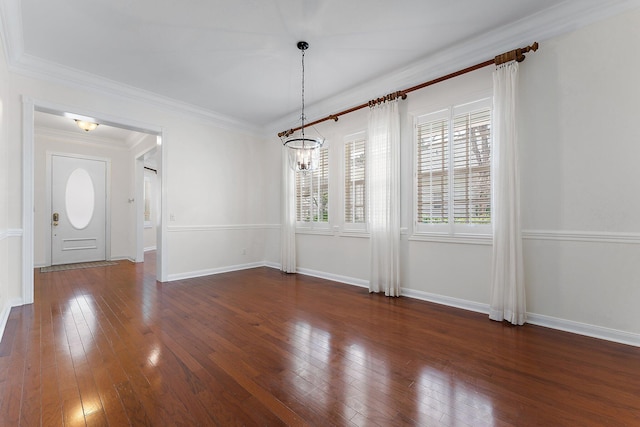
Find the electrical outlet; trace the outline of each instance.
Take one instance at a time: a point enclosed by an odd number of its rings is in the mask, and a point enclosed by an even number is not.
[[[242,248],[241,253],[242,255],[246,255],[247,251],[246,248]]]
[[[169,217],[170,222],[171,221],[175,221],[175,216],[172,212]]]

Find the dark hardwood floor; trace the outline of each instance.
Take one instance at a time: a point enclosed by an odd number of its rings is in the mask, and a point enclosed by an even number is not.
[[[405,298],[391,299],[354,287],[300,275],[286,275],[268,267],[162,284],[155,281],[154,253],[150,253],[144,265],[124,261],[115,266],[35,274],[35,304],[12,309],[0,349],[0,426],[153,425],[231,425],[504,426],[640,426],[640,349],[528,325],[520,328],[489,321],[487,316]]]

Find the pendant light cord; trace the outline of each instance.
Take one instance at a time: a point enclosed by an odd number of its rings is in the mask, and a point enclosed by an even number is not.
[[[301,49],[302,54],[302,58],[301,62],[302,66],[302,88],[301,92],[302,96],[302,105],[301,112],[302,110],[301,119],[301,133],[303,141],[303,146],[304,144],[304,139],[305,133],[304,135],[305,113],[305,97],[304,99],[305,91],[305,77],[304,79],[305,73],[304,59],[305,55],[305,49]]]

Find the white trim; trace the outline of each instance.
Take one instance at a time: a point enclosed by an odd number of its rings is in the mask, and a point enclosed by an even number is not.
[[[34,126],[34,115],[35,103],[33,99],[23,96],[22,115],[23,120],[22,125],[23,152],[22,167],[22,228],[23,232],[22,247],[22,299],[25,304],[33,303],[34,299],[34,234],[35,230],[34,223],[34,197],[35,190],[34,167],[35,149]]]
[[[577,334],[605,340],[616,342],[633,346],[640,347],[640,334],[632,333],[599,326],[582,323],[538,314],[527,313],[527,323],[535,325]]]
[[[223,129],[239,131],[252,136],[265,136],[263,130],[249,123],[175,99],[86,72],[27,54],[20,54],[19,59],[9,62],[9,69],[13,72],[36,79],[64,85],[73,88],[87,91],[111,98],[118,98],[130,102],[143,103],[167,111],[202,121]]]
[[[107,261],[128,261],[132,263],[136,263],[135,259],[131,258],[133,257],[125,256],[114,256],[116,257],[112,257]]]
[[[6,327],[10,313],[10,312],[13,307],[17,307],[23,305],[23,301],[19,298],[15,298],[8,301],[5,305],[0,313],[0,341],[2,340]]]
[[[533,313],[527,313],[527,323],[535,325],[614,342],[640,347],[640,334],[617,330],[609,328],[572,321]],[[406,288],[401,288],[401,295],[407,297],[488,315],[489,311],[489,305],[472,301]],[[368,288],[368,280],[359,279],[303,268],[298,268],[297,273],[361,287]]]
[[[345,105],[356,105],[369,98],[371,93],[388,93],[390,88],[408,87],[492,58],[498,53],[518,48],[535,40],[543,41],[639,6],[639,0],[582,0],[578,2],[564,1],[545,10],[479,36],[462,42],[388,74],[353,88],[340,96],[335,96],[309,106],[309,118],[325,116],[327,112],[343,109]],[[291,124],[289,114],[265,127],[259,128],[244,122],[196,106],[84,72],[40,59],[24,53],[24,46],[20,4],[19,0],[0,1],[0,22],[5,53],[9,69],[20,74],[102,94],[111,98],[116,97],[142,102],[194,118],[200,119],[226,129],[241,130],[259,136],[272,135]]]
[[[265,261],[264,266],[276,269],[281,270],[282,265],[279,263],[269,261]]]
[[[315,270],[303,268],[297,268],[296,272],[300,274],[319,278],[351,285],[365,288],[369,288],[369,281],[367,280],[361,279],[345,276],[333,274]]]
[[[640,6],[640,0],[582,0],[578,1],[563,1],[536,14],[531,15],[473,38],[464,40],[457,44],[430,55],[421,60],[395,70],[383,76],[373,79],[354,87],[340,95],[306,106],[307,116],[310,120],[326,116],[327,112],[343,110],[344,106],[357,105],[370,98],[372,93],[387,93],[391,90],[404,89],[442,76],[493,58],[498,54],[528,45],[534,41],[543,42],[554,37],[576,30],[589,24],[609,18],[625,11]],[[288,129],[291,119],[289,114],[279,120],[273,121],[268,129],[268,134],[274,134],[283,129]],[[535,52],[527,56],[535,59]]]
[[[267,266],[265,262],[253,262],[255,263],[240,264],[228,266],[214,268],[194,271],[190,272],[176,273],[168,275],[167,281],[173,281],[193,278],[224,273],[261,267]]]
[[[640,244],[640,233],[616,232],[580,231],[544,230],[523,230],[522,235],[523,239],[532,240],[543,240],[566,241],[601,243],[636,244]]]
[[[485,314],[489,314],[489,305],[472,301],[451,297],[435,294],[407,288],[401,288],[401,295],[412,298],[435,303],[447,306]]]
[[[0,241],[13,237],[22,237],[23,233],[23,229],[10,229],[6,230],[0,231]]]
[[[19,0],[10,0],[0,2],[0,24],[2,28],[2,33],[0,36],[3,42],[4,51],[8,64],[16,63],[24,53],[24,46],[22,22],[21,5]]]
[[[313,235],[328,236],[332,236],[336,233],[330,228],[316,228],[308,227],[310,228],[302,227],[296,227],[296,234],[305,235]]]
[[[168,132],[163,130],[157,138],[157,145],[159,149],[159,155],[156,155],[157,165],[157,175],[160,179],[160,190],[159,194],[160,198],[158,205],[160,209],[156,231],[156,239],[157,253],[156,257],[157,263],[156,275],[158,280],[162,282],[168,281],[169,257],[168,232],[168,221],[169,217],[168,202],[168,177],[169,173],[168,162],[168,150],[167,146]]]
[[[144,252],[153,251],[154,251],[158,248],[155,245],[154,246],[144,247]]]
[[[209,231],[232,230],[241,230],[264,229],[280,229],[280,224],[223,224],[219,225],[197,225],[189,226],[183,225],[169,226],[167,229],[168,232],[200,232]]]
[[[463,244],[486,245],[491,246],[493,243],[493,239],[492,235],[482,234],[474,234],[458,233],[453,235],[448,233],[415,233],[408,238],[409,241],[424,242],[453,243],[451,244]]]
[[[343,231],[339,233],[339,237],[352,238],[364,238],[369,239],[371,236],[370,232],[365,230],[361,231],[359,231],[350,229],[348,230],[343,230]]]
[[[640,334],[632,333],[558,318],[528,312],[526,322],[530,324],[549,328],[610,341],[640,347]],[[406,288],[402,288],[402,295],[413,298],[448,306],[476,312],[489,315],[489,305],[481,303],[444,296]]]

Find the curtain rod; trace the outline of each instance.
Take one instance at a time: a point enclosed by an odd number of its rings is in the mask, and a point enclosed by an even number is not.
[[[328,116],[306,124],[306,126],[312,126],[330,120],[338,121],[338,117],[383,102],[393,100],[399,98],[406,99],[408,93],[430,86],[493,64],[498,65],[512,61],[522,62],[525,58],[525,53],[532,51],[537,51],[539,46],[538,42],[534,42],[531,46],[520,48],[498,55],[494,58],[483,62],[446,75],[417,85],[406,89],[390,93],[384,96]],[[301,127],[297,127],[278,133],[279,138],[291,136],[295,131],[302,129]]]

